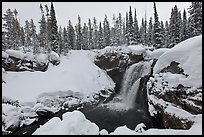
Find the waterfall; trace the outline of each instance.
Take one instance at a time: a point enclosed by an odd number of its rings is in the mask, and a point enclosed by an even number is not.
[[[121,110],[127,110],[134,107],[135,101],[138,91],[140,83],[140,79],[146,75],[150,74],[151,70],[151,67],[152,61],[143,61],[136,63],[130,66],[126,71],[123,78],[122,85],[121,89],[119,93],[116,97],[113,98],[113,100],[106,104],[106,106],[112,109]]]

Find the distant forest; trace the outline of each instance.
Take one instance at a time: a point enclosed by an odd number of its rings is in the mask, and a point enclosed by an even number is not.
[[[157,12],[156,4],[155,2],[153,7],[154,11],[154,17],[151,17],[147,20],[146,17],[142,18],[141,24],[138,24],[137,15],[137,10],[130,7],[128,12],[126,12],[126,16],[122,17],[121,13],[114,14],[112,19],[113,27],[111,27],[106,14],[103,22],[98,22],[94,16],[93,20],[89,19],[87,23],[81,24],[81,18],[82,17],[78,16],[78,22],[74,27],[70,19],[68,25],[69,26],[62,28],[61,26],[57,26],[57,22],[53,3],[51,1],[51,6],[45,5],[40,4],[39,10],[41,10],[41,17],[39,20],[39,33],[36,32],[36,26],[34,23],[33,19],[25,21],[25,25],[23,26],[20,25],[18,17],[18,11],[16,10],[7,9],[6,13],[3,14],[2,33],[2,50],[11,49],[16,49],[22,48],[26,52],[33,52],[33,54],[44,53],[49,53],[53,50],[59,54],[65,54],[69,52],[69,50],[80,50],[101,49],[108,46],[134,45],[141,44],[154,48],[170,48],[182,41],[191,37],[202,34],[202,2],[192,2],[191,6],[186,10],[181,13],[177,6],[172,7],[170,19],[169,21],[160,21],[159,16]],[[189,13],[189,17],[187,18],[187,13]]]

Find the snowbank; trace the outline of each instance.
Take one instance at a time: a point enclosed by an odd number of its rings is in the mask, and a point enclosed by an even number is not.
[[[103,49],[99,50],[99,55],[102,55],[106,53],[117,53],[115,52],[120,53],[132,53],[137,55],[141,55],[142,54],[146,51],[144,47],[141,45],[134,45],[128,46],[122,45],[124,46],[117,46],[119,47],[113,46],[108,46]]]
[[[99,133],[99,128],[96,124],[91,122],[92,121],[87,120],[83,113],[82,113],[79,111],[76,110],[72,112],[65,112],[67,113],[63,114],[62,121],[57,117],[55,117],[50,120],[44,125],[37,129],[33,134],[34,135],[98,135]]]
[[[46,95],[47,94],[59,92],[65,92],[70,90],[84,97],[90,96],[96,93],[99,93],[100,90],[114,89],[115,85],[111,78],[107,75],[105,71],[102,70],[93,63],[86,54],[82,54],[76,51],[66,56],[61,57],[61,62],[58,66],[54,66],[50,63],[47,72],[7,72],[7,75],[5,75],[4,79],[7,83],[2,85],[2,95],[17,99],[20,102],[35,102],[37,98],[39,98],[41,94]]]
[[[179,78],[179,83],[185,86],[196,87],[202,87],[202,35],[198,36],[196,36],[188,39],[178,44],[174,47],[171,49],[167,51],[159,57],[154,67],[153,72],[155,74],[159,73],[162,69],[168,66],[173,61],[175,61],[179,63],[179,67],[180,67],[185,71],[183,72],[189,76],[186,78]]]
[[[158,49],[153,50],[155,51],[150,52],[150,56],[153,58],[157,59],[163,54],[170,49],[166,48],[160,48]]]

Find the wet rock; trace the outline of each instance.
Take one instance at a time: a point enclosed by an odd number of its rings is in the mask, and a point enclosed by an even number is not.
[[[55,114],[51,111],[44,109],[40,109],[42,110],[39,110],[35,113],[37,113],[39,117],[44,118],[52,118],[54,115]]]

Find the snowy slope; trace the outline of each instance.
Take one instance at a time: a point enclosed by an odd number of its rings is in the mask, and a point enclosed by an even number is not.
[[[47,72],[9,72],[5,75],[4,79],[7,83],[2,85],[2,94],[9,97],[14,98],[22,102],[35,102],[39,95],[42,94],[57,92],[62,91],[66,91],[70,90],[81,95],[85,97],[92,95],[99,92],[101,90],[110,89],[114,89],[114,83],[106,73],[95,65],[89,58],[88,54],[85,54],[79,51],[74,51],[67,55],[60,58],[61,62],[58,66],[54,66],[50,63]]]
[[[180,77],[176,79],[178,84],[179,82],[185,86],[198,87],[202,87],[202,35],[199,36],[196,36],[186,40],[178,44],[174,47],[171,49],[167,51],[159,57],[154,67],[153,73],[155,74],[159,73],[162,69],[168,66],[173,61],[180,63],[179,66],[180,67],[183,69],[185,74],[190,75],[186,78],[184,78]]]

